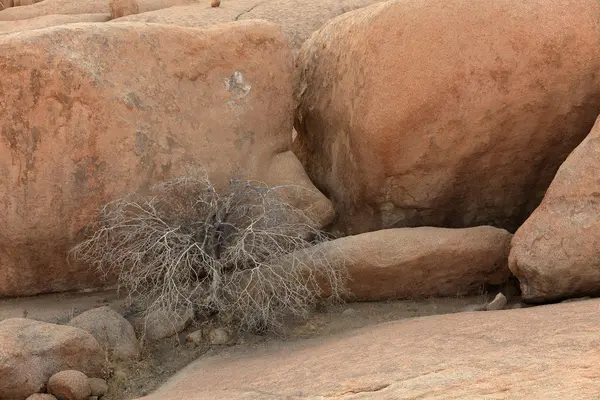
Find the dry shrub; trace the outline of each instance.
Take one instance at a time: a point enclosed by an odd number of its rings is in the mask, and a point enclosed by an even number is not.
[[[323,293],[324,286],[334,300],[344,293],[346,274],[343,264],[333,261],[313,245],[325,239],[310,214],[291,205],[285,200],[291,193],[296,196],[306,189],[290,186],[269,188],[246,181],[233,181],[223,195],[205,178],[180,178],[152,186],[147,195],[133,194],[107,204],[101,211],[96,224],[90,227],[91,235],[72,250],[72,258],[92,264],[100,273],[118,275],[119,286],[142,304],[147,316],[156,312],[180,318],[192,311],[199,316],[216,316],[221,322],[238,329],[260,331],[280,328],[282,320],[287,315],[305,317]]]

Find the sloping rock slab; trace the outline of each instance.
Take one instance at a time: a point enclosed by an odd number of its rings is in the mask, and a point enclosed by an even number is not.
[[[579,302],[489,313],[464,313],[404,320],[363,329],[348,335],[305,341],[294,344],[273,344],[269,349],[233,353],[198,361],[186,368],[145,400],[237,400],[366,399],[389,400],[416,399],[438,400],[493,399],[529,400],[534,399],[554,400],[597,399],[600,393],[600,300]]]

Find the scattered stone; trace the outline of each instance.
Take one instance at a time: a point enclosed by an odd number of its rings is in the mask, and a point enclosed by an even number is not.
[[[223,328],[217,328],[212,330],[209,334],[209,341],[211,345],[224,345],[228,344],[231,340],[231,336],[229,332]]]
[[[49,378],[55,373],[71,368],[75,368],[90,376],[101,376],[104,359],[104,353],[99,343],[91,334],[81,329],[69,326],[56,325],[22,318],[5,319],[0,322],[0,399],[24,399],[31,394],[42,392]]]
[[[94,396],[101,397],[105,395],[108,391],[108,386],[107,382],[103,379],[99,378],[89,378],[88,382],[91,390],[91,395]]]
[[[192,310],[188,310],[185,315],[180,316],[171,314],[161,310],[159,311],[152,312],[144,318],[140,319],[138,323],[140,324],[139,330],[144,332],[145,340],[152,342],[170,337],[184,330],[192,320],[194,316]]]
[[[90,400],[97,400],[100,398],[97,396],[91,396],[87,399]]]
[[[507,304],[507,300],[503,293],[498,293],[494,299],[485,306],[486,311],[492,311],[499,310],[503,309],[506,305]]]
[[[92,393],[88,377],[82,372],[74,370],[65,370],[55,374],[48,380],[47,389],[49,393],[62,400],[88,400]]]
[[[186,340],[189,343],[193,344],[194,346],[198,346],[202,344],[203,342],[203,330],[199,329],[187,335]]]
[[[216,8],[214,7],[219,7],[221,3],[221,1],[219,0],[212,0],[211,3],[211,7]]]
[[[346,308],[342,313],[343,316],[353,316],[357,314],[357,311],[355,309],[351,308]]]
[[[346,308],[342,313],[343,316],[353,316],[357,314],[357,311],[355,309],[351,308]]]
[[[109,357],[119,360],[139,359],[141,351],[133,326],[120,314],[109,307],[105,306],[87,311],[79,315],[71,320],[70,325],[83,329],[91,333],[101,345],[108,351]]]
[[[36,393],[31,395],[25,400],[57,400],[56,397],[50,394],[42,393]]]

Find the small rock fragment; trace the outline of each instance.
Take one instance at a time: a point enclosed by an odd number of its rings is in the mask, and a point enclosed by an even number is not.
[[[102,397],[103,396],[108,392],[108,386],[107,382],[103,379],[97,378],[89,378],[88,382],[89,382],[90,387],[92,396]]]
[[[193,319],[193,313],[190,309],[183,315],[176,315],[162,310],[158,311],[152,312],[146,316],[146,318],[140,321],[141,325],[141,331],[144,331],[146,340],[153,342],[170,337],[184,330]]]
[[[201,329],[190,333],[186,338],[186,342],[193,344],[194,346],[198,346],[202,343],[203,337],[203,332]]]
[[[356,310],[352,308],[347,308],[349,309],[345,309],[342,313],[343,316],[352,316],[356,315],[357,311]]]
[[[84,373],[74,370],[66,370],[54,374],[49,380],[47,386],[48,392],[58,398],[65,400],[87,400],[91,395],[91,390],[88,378]]]
[[[25,400],[58,400],[53,395],[42,393],[36,393],[31,395]]]
[[[217,328],[212,330],[209,334],[209,340],[212,345],[226,345],[230,340],[230,335],[225,329],[221,328]]]
[[[485,306],[485,310],[488,311],[500,310],[504,308],[507,304],[507,300],[503,293],[498,293],[494,299],[494,300],[490,302]]]
[[[212,0],[211,3],[211,7],[219,7],[221,2],[220,0]]]

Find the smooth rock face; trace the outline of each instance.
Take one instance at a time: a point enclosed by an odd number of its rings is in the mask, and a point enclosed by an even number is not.
[[[600,117],[592,130],[582,143],[573,151],[559,169],[541,204],[519,229],[512,240],[509,267],[519,280],[524,299],[531,301],[549,301],[600,293],[600,192]]]
[[[5,400],[22,400],[35,393],[42,391],[51,376],[58,372],[69,369],[76,369],[90,376],[100,376],[104,360],[104,354],[101,347],[93,336],[87,332],[77,328],[52,324],[21,318],[6,319],[0,322],[0,399]]]
[[[218,8],[214,8],[208,0],[196,4],[169,8],[163,7],[157,11],[149,12],[140,11],[140,14],[120,19],[114,22],[149,22],[194,27],[203,27],[236,20],[261,19],[280,25],[286,38],[290,43],[295,52],[309,36],[329,20],[343,13],[363,7],[382,0],[273,0],[268,1],[256,0],[226,0]],[[165,2],[175,2],[183,0],[159,0]],[[145,9],[150,7],[145,5]]]
[[[512,0],[487,2],[467,0],[398,0],[378,4],[340,16],[315,33],[303,46],[296,62],[298,71],[295,151],[316,186],[332,199],[339,214],[338,225],[343,232],[356,233],[394,227],[419,226],[463,227],[491,224],[514,232],[540,202],[558,167],[589,131],[600,110],[600,39],[600,2],[593,0]]]
[[[79,371],[73,370],[66,370],[54,374],[49,380],[47,386],[48,391],[56,397],[65,400],[88,400],[92,393],[88,378],[86,375]]]
[[[66,262],[67,251],[84,236],[84,231],[102,205],[126,193],[144,188],[158,181],[206,170],[217,187],[225,184],[230,178],[255,179],[272,186],[291,184],[304,188],[301,195],[289,200],[300,208],[311,209],[321,226],[332,220],[333,212],[330,202],[316,190],[291,151],[292,109],[292,56],[279,28],[266,22],[244,21],[202,30],[172,26],[137,24],[77,24],[0,37],[0,87],[3,94],[0,105],[6,111],[0,114],[0,203],[6,212],[0,213],[0,261],[3,271],[0,281],[0,296],[14,296],[97,287],[104,283],[86,266]]]
[[[43,0],[3,0],[1,1],[0,2],[0,10],[7,9],[5,8],[24,6],[31,5],[39,2]]]
[[[592,301],[483,313],[461,313],[404,320],[367,328],[339,336],[310,340],[295,344],[274,345],[269,349],[197,360],[144,400],[205,400],[356,399],[399,400],[417,399],[432,400],[529,399],[562,400],[595,399],[600,391],[600,366],[598,362],[600,343],[600,301]]]
[[[70,325],[90,332],[108,353],[110,357],[119,360],[139,359],[141,351],[133,326],[121,315],[109,307],[101,307],[84,312],[71,320]]]
[[[49,27],[69,24],[73,23],[94,22],[107,22],[110,18],[110,14],[79,14],[77,15],[54,15],[42,16],[24,20],[6,21],[0,21],[0,35],[5,34],[28,30],[40,29]]]
[[[110,14],[110,9],[107,0],[80,0],[76,1],[68,0],[44,0],[25,7],[14,7],[8,8],[0,12],[0,21],[8,21],[28,19],[42,16],[61,15],[94,14],[96,13],[105,14]]]
[[[423,227],[391,229],[340,238],[320,245],[319,249],[333,263],[341,262],[346,265],[350,279],[347,286],[353,299],[365,301],[416,298],[434,296],[458,296],[478,293],[485,285],[500,285],[508,281],[510,274],[507,263],[511,234],[504,230],[491,227],[480,227],[461,229],[451,229]]]
[[[53,395],[42,393],[36,393],[26,398],[28,399],[25,400],[58,400]]]

